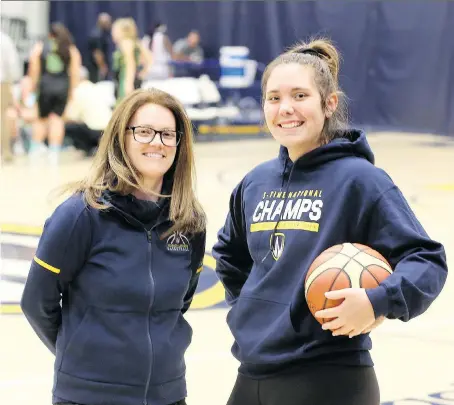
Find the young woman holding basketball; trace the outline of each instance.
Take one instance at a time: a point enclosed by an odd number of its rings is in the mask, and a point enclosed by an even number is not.
[[[154,89],[134,91],[123,99],[115,111],[103,135],[91,169],[86,178],[75,186],[74,193],[58,207],[46,222],[26,283],[21,303],[24,314],[44,344],[56,355],[53,394],[53,404],[116,405],[184,405],[186,393],[184,354],[191,341],[192,330],[183,315],[189,308],[197,286],[205,250],[205,214],[195,195],[193,185],[194,163],[191,124],[181,104],[167,93]]]
[[[446,280],[447,270],[443,245],[430,239],[410,209],[402,194],[385,172],[374,166],[374,157],[362,131],[347,128],[345,105],[338,84],[339,54],[330,41],[320,39],[298,45],[278,57],[267,66],[262,79],[263,103],[266,122],[271,134],[281,146],[278,157],[255,168],[245,176],[232,192],[229,213],[212,252],[217,262],[217,273],[225,288],[227,302],[232,306],[227,321],[235,340],[232,351],[241,364],[238,377],[227,405],[379,405],[379,389],[370,354],[371,342],[368,332],[385,317],[406,321],[424,312],[439,294]],[[327,293],[328,298],[345,300],[339,307],[318,311],[317,318],[335,318],[321,326],[310,312],[305,299],[304,282],[307,271],[316,257],[327,248],[346,242],[357,242],[378,250],[390,263],[395,272],[376,289],[351,288]]]

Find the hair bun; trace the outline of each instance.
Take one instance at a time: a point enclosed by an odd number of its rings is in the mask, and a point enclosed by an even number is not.
[[[329,67],[331,73],[337,84],[339,71],[340,61],[340,57],[339,53],[333,44],[329,39],[323,38],[317,38],[319,39],[314,39],[309,42],[300,43],[290,49],[289,53],[311,54],[315,56],[319,57],[326,61]]]

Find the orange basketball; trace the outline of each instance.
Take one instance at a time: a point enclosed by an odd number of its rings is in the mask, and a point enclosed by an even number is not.
[[[340,305],[343,300],[331,300],[326,298],[324,294],[329,291],[347,288],[375,288],[392,273],[391,267],[387,260],[379,253],[370,247],[356,243],[343,243],[329,248],[322,252],[313,262],[309,269],[305,279],[305,296],[310,310],[313,315],[320,310]],[[330,319],[315,318],[322,324]]]

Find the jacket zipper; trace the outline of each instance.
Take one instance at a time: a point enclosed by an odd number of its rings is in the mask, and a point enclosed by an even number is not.
[[[151,230],[145,230],[147,235],[148,245],[149,267],[149,274],[151,290],[149,306],[148,310],[147,323],[147,334],[149,343],[150,353],[150,365],[146,384],[145,389],[143,405],[147,405],[148,404],[147,400],[147,396],[151,378],[152,373],[153,359],[153,350],[152,341],[150,333],[150,314],[154,299],[154,282],[152,272],[152,234]]]

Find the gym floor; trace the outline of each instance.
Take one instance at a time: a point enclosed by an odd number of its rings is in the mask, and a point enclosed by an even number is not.
[[[0,308],[0,389],[2,404],[15,405],[51,405],[53,357],[35,335],[21,313],[18,303],[43,223],[59,200],[50,200],[50,192],[59,184],[79,178],[89,167],[90,161],[73,152],[65,152],[59,168],[55,170],[44,164],[32,167],[20,160],[2,168],[2,196],[0,206],[2,261],[0,292],[2,304]],[[236,376],[237,363],[230,353],[232,338],[225,321],[228,310],[223,303],[223,291],[213,272],[214,262],[209,253],[227,213],[229,196],[233,188],[246,172],[262,161],[275,157],[278,149],[277,143],[270,139],[196,143],[197,191],[209,218],[205,266],[197,295],[187,317],[194,330],[193,342],[187,353],[188,405],[225,405]],[[388,320],[372,333],[373,341],[372,353],[381,388],[382,403],[388,405],[445,405],[454,404],[454,282],[451,274],[441,295],[425,314],[407,323]],[[454,139],[438,136],[391,133],[374,133],[369,136],[369,141],[376,156],[376,165],[385,169],[401,189],[421,222],[431,237],[442,242],[446,248],[450,270],[454,270]]]

